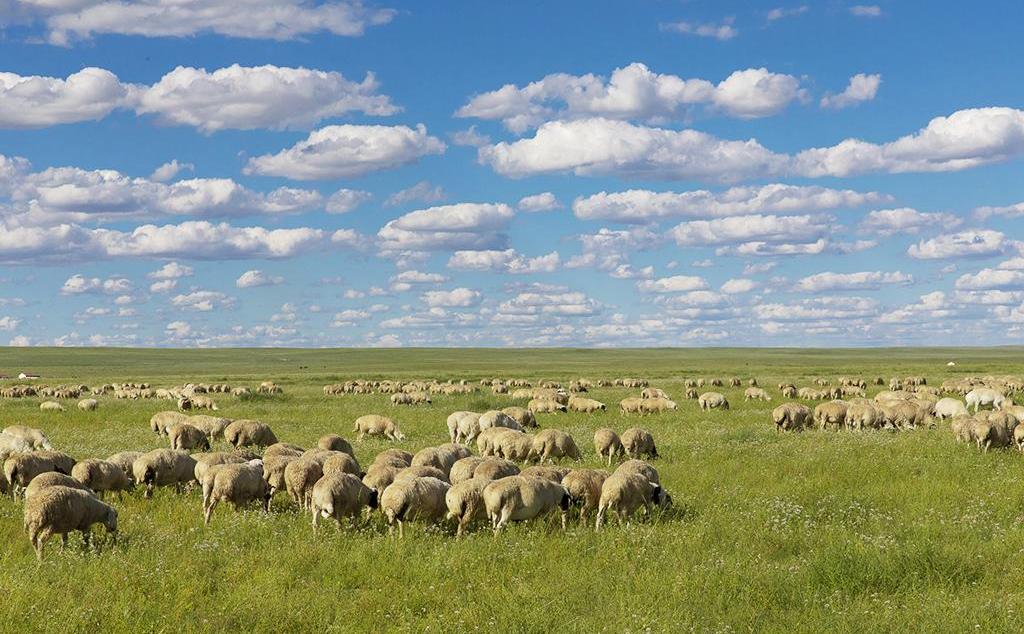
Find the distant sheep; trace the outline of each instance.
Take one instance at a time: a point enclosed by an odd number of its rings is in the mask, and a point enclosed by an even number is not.
[[[729,403],[723,394],[716,392],[706,392],[698,397],[698,403],[702,411],[709,411],[713,409],[717,409],[730,410]]]
[[[224,429],[224,439],[235,447],[252,446],[267,447],[278,442],[277,437],[268,425],[259,421],[242,419],[231,423]]]
[[[353,432],[358,433],[358,440],[362,441],[365,436],[382,436],[390,440],[397,441],[403,441],[407,438],[401,431],[392,419],[378,415],[366,415],[357,418],[354,425]]]

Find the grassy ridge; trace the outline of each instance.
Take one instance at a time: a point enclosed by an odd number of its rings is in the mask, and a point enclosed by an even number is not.
[[[46,562],[38,566],[21,528],[21,504],[0,499],[0,586],[6,631],[325,630],[329,631],[495,629],[499,631],[907,631],[1020,630],[1024,620],[1014,598],[1021,589],[1024,542],[1020,455],[1002,450],[983,455],[953,441],[947,430],[860,434],[812,432],[779,436],[767,424],[772,403],[742,403],[742,389],[724,388],[734,409],[706,414],[681,397],[684,376],[756,376],[769,391],[782,379],[805,385],[814,377],[924,374],[931,382],[968,373],[1023,373],[1020,349],[818,350],[398,350],[0,350],[0,372],[37,371],[49,382],[101,382],[127,378],[166,386],[188,379],[250,384],[272,378],[286,388],[282,397],[244,401],[215,394],[225,416],[261,418],[285,441],[309,445],[327,431],[349,436],[354,417],[375,411],[395,416],[410,438],[402,445],[411,450],[446,441],[445,417],[451,410],[511,405],[509,398],[484,393],[436,398],[431,408],[393,408],[384,395],[323,397],[322,384],[353,377],[456,378],[503,376],[561,379],[631,375],[649,377],[681,402],[673,414],[624,420],[613,405],[636,390],[598,389],[590,395],[613,406],[607,414],[541,414],[540,424],[570,431],[584,451],[584,466],[599,466],[590,443],[594,428],[642,426],[653,431],[663,458],[655,463],[677,504],[674,510],[655,519],[594,533],[591,527],[574,526],[564,535],[552,523],[519,525],[497,540],[482,530],[457,543],[448,528],[408,530],[406,541],[390,540],[380,522],[313,537],[307,516],[299,516],[281,495],[270,515],[219,508],[210,527],[202,526],[199,492],[159,491],[152,501],[133,493],[115,504],[120,511],[122,540],[99,555],[83,552],[77,536],[63,555],[51,541]],[[80,458],[163,445],[148,429],[148,418],[167,403],[103,399],[98,412],[41,413],[38,399],[0,400],[0,423],[27,423],[46,429],[55,444]],[[355,448],[364,465],[389,443],[368,440]]]

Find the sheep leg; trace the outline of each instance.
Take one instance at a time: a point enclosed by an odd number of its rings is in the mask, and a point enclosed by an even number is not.
[[[36,552],[38,561],[42,561],[45,544],[52,535],[52,531],[45,527],[36,537]]]
[[[404,539],[404,521],[398,518],[397,523],[398,523],[399,539]]]
[[[312,526],[314,534],[316,534],[318,527],[318,517],[320,513],[319,509],[315,508],[312,511]]]
[[[214,510],[218,503],[218,499],[214,498],[210,500],[210,501],[208,506],[205,511],[204,516],[204,520],[205,524],[209,524]]]

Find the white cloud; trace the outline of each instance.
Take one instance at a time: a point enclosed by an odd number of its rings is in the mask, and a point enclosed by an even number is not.
[[[1024,289],[1024,272],[1014,270],[985,268],[975,274],[965,274],[957,279],[955,285],[957,289],[973,291],[999,289]]]
[[[150,176],[151,181],[163,183],[171,181],[180,173],[184,171],[194,172],[194,164],[190,163],[182,163],[175,159],[158,167]]]
[[[210,73],[205,69],[179,66],[162,77],[160,81],[140,92],[135,103],[138,114],[153,114],[161,124],[192,126],[207,134],[225,129],[306,129],[325,119],[356,112],[378,116],[394,114],[398,110],[385,95],[376,94],[379,86],[373,74],[367,74],[361,83],[350,81],[337,72],[273,66],[244,67],[236,64]]]
[[[881,8],[877,5],[854,5],[849,8],[849,11],[852,15],[860,17],[879,17],[883,14]]]
[[[263,270],[253,269],[245,272],[237,279],[235,284],[237,288],[247,288],[282,284],[284,281],[284,277],[268,275]]]
[[[421,202],[430,203],[442,200],[447,196],[441,185],[435,186],[428,181],[424,180],[417,183],[409,188],[401,190],[392,194],[385,200],[384,205],[389,207],[403,205],[415,202]]]
[[[828,240],[821,238],[814,242],[800,243],[775,243],[763,241],[756,241],[744,242],[736,245],[719,247],[715,252],[716,255],[721,256],[729,255],[741,257],[755,256],[760,257],[810,255],[822,254],[830,244]]]
[[[729,279],[721,286],[721,292],[727,294],[740,294],[749,292],[758,287],[757,282],[747,279]]]
[[[221,292],[200,290],[189,293],[177,295],[171,299],[171,304],[176,307],[186,310],[190,310],[202,312],[207,312],[212,311],[216,308],[223,308],[232,306],[234,303],[234,299]]]
[[[860,230],[864,232],[886,236],[901,234],[911,234],[928,229],[946,229],[956,227],[961,221],[956,215],[948,213],[932,213],[920,212],[911,208],[877,210],[868,213],[860,225]]]
[[[514,297],[500,305],[498,310],[499,314],[518,315],[548,315],[572,317],[593,315],[599,311],[600,305],[594,300],[588,297],[584,293],[561,288],[535,286],[529,290],[519,293]]]
[[[543,273],[552,272],[557,269],[560,263],[560,257],[557,251],[544,255],[530,258],[518,253],[514,248],[505,250],[470,250],[456,251],[449,259],[447,266],[451,269],[498,272],[517,274]]]
[[[480,147],[491,143],[490,137],[477,131],[476,126],[474,125],[465,130],[455,132],[450,135],[453,143],[458,146]]]
[[[456,116],[501,121],[511,132],[522,133],[550,120],[595,117],[610,119],[664,120],[684,118],[687,106],[703,105],[735,117],[750,118],[769,116],[778,113],[795,100],[806,98],[797,77],[770,72],[763,67],[736,71],[716,85],[705,79],[686,79],[675,75],[654,73],[645,64],[633,63],[614,70],[608,79],[592,74],[578,76],[561,73],[551,74],[522,87],[508,84],[497,90],[477,95],[456,112]],[[486,145],[479,137],[471,145]]]
[[[985,206],[976,208],[973,213],[976,218],[980,220],[985,220],[991,217],[1001,217],[1009,219],[1024,217],[1024,203],[1016,203],[1016,204],[1004,206]]]
[[[423,156],[444,153],[446,146],[441,140],[427,134],[426,127],[421,124],[414,129],[404,126],[358,125],[334,125],[315,130],[304,140],[278,153],[250,158],[244,173],[286,177],[299,180],[328,180],[360,177],[373,172],[399,167],[416,161]]]
[[[180,264],[177,262],[173,261],[169,262],[159,269],[148,274],[147,277],[159,280],[178,279],[184,277],[188,277],[194,275],[194,268]]]
[[[70,75],[66,79],[38,76],[21,76],[10,72],[0,73],[0,128],[27,129],[102,119],[115,109],[124,106],[129,95],[129,87],[122,84],[114,74],[104,69],[88,67]]]
[[[850,107],[875,98],[881,82],[881,74],[866,74],[860,73],[851,77],[847,86],[842,93],[834,95],[825,95],[820,102],[821,107],[839,109]]]
[[[861,271],[863,272],[847,273],[823,272],[802,278],[797,284],[797,289],[801,291],[816,293],[828,291],[839,291],[877,289],[884,285],[901,285],[913,283],[913,276],[901,272]]]
[[[763,262],[761,263],[749,263],[745,265],[742,274],[745,275],[756,275],[769,272],[777,266],[777,262]]]
[[[175,290],[177,286],[177,280],[173,279],[168,279],[156,282],[155,282],[150,285],[149,289],[151,293],[166,293]]]
[[[328,198],[325,205],[325,211],[330,214],[343,214],[352,211],[361,205],[372,199],[372,194],[368,192],[359,190],[347,189],[344,188],[337,191]]]
[[[411,284],[433,284],[445,282],[448,278],[443,275],[436,273],[428,273],[415,270],[406,270],[390,278],[392,282]]]
[[[353,309],[348,309],[335,314],[330,327],[340,328],[338,327],[349,327],[354,326],[357,322],[364,321],[370,318],[371,314],[369,311]]]
[[[998,268],[1004,270],[1024,270],[1024,257],[1017,257],[1001,262],[998,266]]]
[[[552,192],[548,192],[541,193],[524,197],[519,200],[517,207],[520,211],[529,212],[542,212],[560,209],[562,206]]]
[[[192,334],[191,326],[187,322],[181,321],[172,321],[167,324],[165,328],[165,333],[173,339],[179,339],[187,337]]]
[[[651,280],[639,281],[636,286],[640,292],[649,293],[671,293],[686,292],[705,289],[707,288],[707,284],[704,279],[698,276],[692,276],[679,275]]]
[[[16,330],[21,322],[19,320],[9,316],[0,317],[0,331],[6,331],[8,332]]]
[[[918,259],[936,259],[970,257],[984,257],[1002,254],[1009,246],[1003,233],[991,230],[968,230],[954,234],[944,234],[928,240],[923,240],[909,247],[908,254],[912,257]]]
[[[887,200],[892,198],[881,193],[834,189],[817,186],[798,186],[782,184],[770,184],[762,186],[736,186],[720,192],[697,190],[682,192],[656,192],[648,190],[631,190],[609,193],[604,191],[584,198],[577,198],[573,203],[574,215],[585,220],[602,219],[628,223],[646,223],[671,217],[718,217],[759,213],[792,213],[841,208],[852,208]]]
[[[919,303],[906,305],[901,308],[884,314],[879,317],[878,321],[883,324],[904,323],[919,323],[928,318],[935,319],[941,319],[949,317],[952,313],[948,299],[945,293],[941,291],[936,291],[920,296]]]
[[[146,0],[128,3],[111,0],[34,0],[23,4],[25,11],[45,23],[48,42],[58,45],[68,45],[76,39],[89,39],[97,35],[114,34],[153,37],[187,37],[207,33],[247,39],[294,40],[306,35],[324,32],[342,36],[361,36],[368,27],[387,24],[397,13],[390,9],[369,7],[357,2],[338,1],[313,4],[302,0],[248,0],[242,9],[236,2],[225,0]]]
[[[431,307],[465,307],[472,306],[479,303],[481,299],[481,293],[478,291],[462,287],[446,291],[429,291],[423,294],[422,298],[427,305]]]
[[[806,13],[809,9],[809,5],[801,5],[796,7],[788,8],[781,7],[772,9],[766,14],[766,18],[770,23],[784,18],[796,16]]]
[[[756,305],[753,309],[755,315],[758,319],[785,322],[790,321],[801,322],[857,319],[872,316],[878,312],[878,301],[871,298],[859,297],[819,297],[785,304],[777,303]]]
[[[828,233],[831,225],[831,217],[822,215],[777,216],[773,215],[752,215],[725,218],[707,221],[693,221],[681,223],[671,230],[670,234],[679,246],[694,246],[719,245],[752,242],[779,243],[812,243]]]
[[[506,228],[514,215],[512,208],[504,204],[474,203],[460,203],[413,211],[387,223],[377,232],[381,246],[385,251],[398,252],[404,251],[465,250],[493,249],[506,246],[507,236],[500,232]]]
[[[661,23],[659,27],[661,31],[677,33],[712,38],[721,41],[727,41],[737,36],[739,32],[733,25],[733,17],[727,17],[721,24],[707,23],[696,23],[683,21],[667,23]]]
[[[126,278],[109,278],[105,280],[95,277],[91,278],[87,278],[80,274],[75,274],[66,280],[61,289],[60,292],[65,295],[89,293],[99,293],[116,294],[129,292],[134,289],[131,281]]]
[[[31,341],[29,337],[22,335],[11,338],[8,345],[12,347],[26,347],[31,345]]]

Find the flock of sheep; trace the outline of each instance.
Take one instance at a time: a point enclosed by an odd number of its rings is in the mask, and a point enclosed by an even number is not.
[[[24,527],[40,560],[49,537],[81,530],[88,544],[92,525],[101,524],[116,538],[117,512],[106,497],[143,487],[148,499],[156,487],[201,488],[203,521],[209,523],[217,506],[226,502],[237,508],[258,503],[267,511],[275,494],[284,491],[300,510],[311,514],[314,531],[321,519],[365,521],[375,509],[401,538],[406,521],[435,523],[447,518],[462,537],[476,521],[486,521],[496,534],[511,521],[524,521],[559,514],[564,529],[571,509],[599,530],[609,513],[624,521],[638,511],[671,505],[657,470],[647,461],[660,457],[652,433],[636,426],[619,433],[607,426],[595,430],[593,451],[613,470],[560,467],[562,460],[580,461],[583,455],[573,435],[556,428],[538,429],[537,414],[571,411],[597,414],[606,410],[605,404],[584,395],[592,387],[623,386],[642,390],[618,403],[621,414],[653,415],[678,409],[667,393],[642,379],[570,382],[566,390],[560,383],[497,379],[480,383],[424,381],[353,381],[323,387],[324,395],[390,393],[393,406],[431,403],[431,394],[466,394],[485,387],[527,404],[483,412],[455,411],[445,419],[450,443],[409,452],[395,447],[383,450],[365,469],[356,458],[351,442],[336,434],[323,435],[312,449],[280,441],[269,425],[259,421],[190,413],[207,393],[248,394],[248,388],[199,384],[163,389],[141,384],[39,388],[6,388],[0,396],[66,398],[111,395],[120,398],[162,398],[176,401],[179,408],[151,416],[149,429],[168,440],[169,447],[143,453],[130,451],[79,461],[53,447],[43,431],[15,424],[0,431],[1,490],[24,497]],[[828,399],[814,407],[790,400],[771,411],[776,431],[796,431],[816,426],[821,429],[912,429],[948,419],[957,439],[976,442],[983,449],[1014,444],[1024,452],[1024,407],[1014,405],[1008,394],[1024,390],[1024,383],[1013,377],[985,377],[948,381],[935,388],[921,377],[894,378],[872,399],[866,398],[867,382],[860,379],[816,380],[813,389],[786,383],[777,386],[783,397],[814,401]],[[390,416],[370,414],[357,418],[351,431],[359,442],[370,435],[400,443],[407,437]],[[729,410],[729,401],[722,392],[698,392],[696,388],[725,386],[722,380],[687,379],[685,398],[697,401],[702,410]],[[743,400],[772,401],[769,393],[749,378]],[[265,381],[256,392],[278,395],[282,388]],[[81,409],[96,409],[99,400],[91,397],[78,402]],[[217,440],[232,445],[228,450],[210,451]],[[735,377],[728,384],[736,389],[744,383]]]

